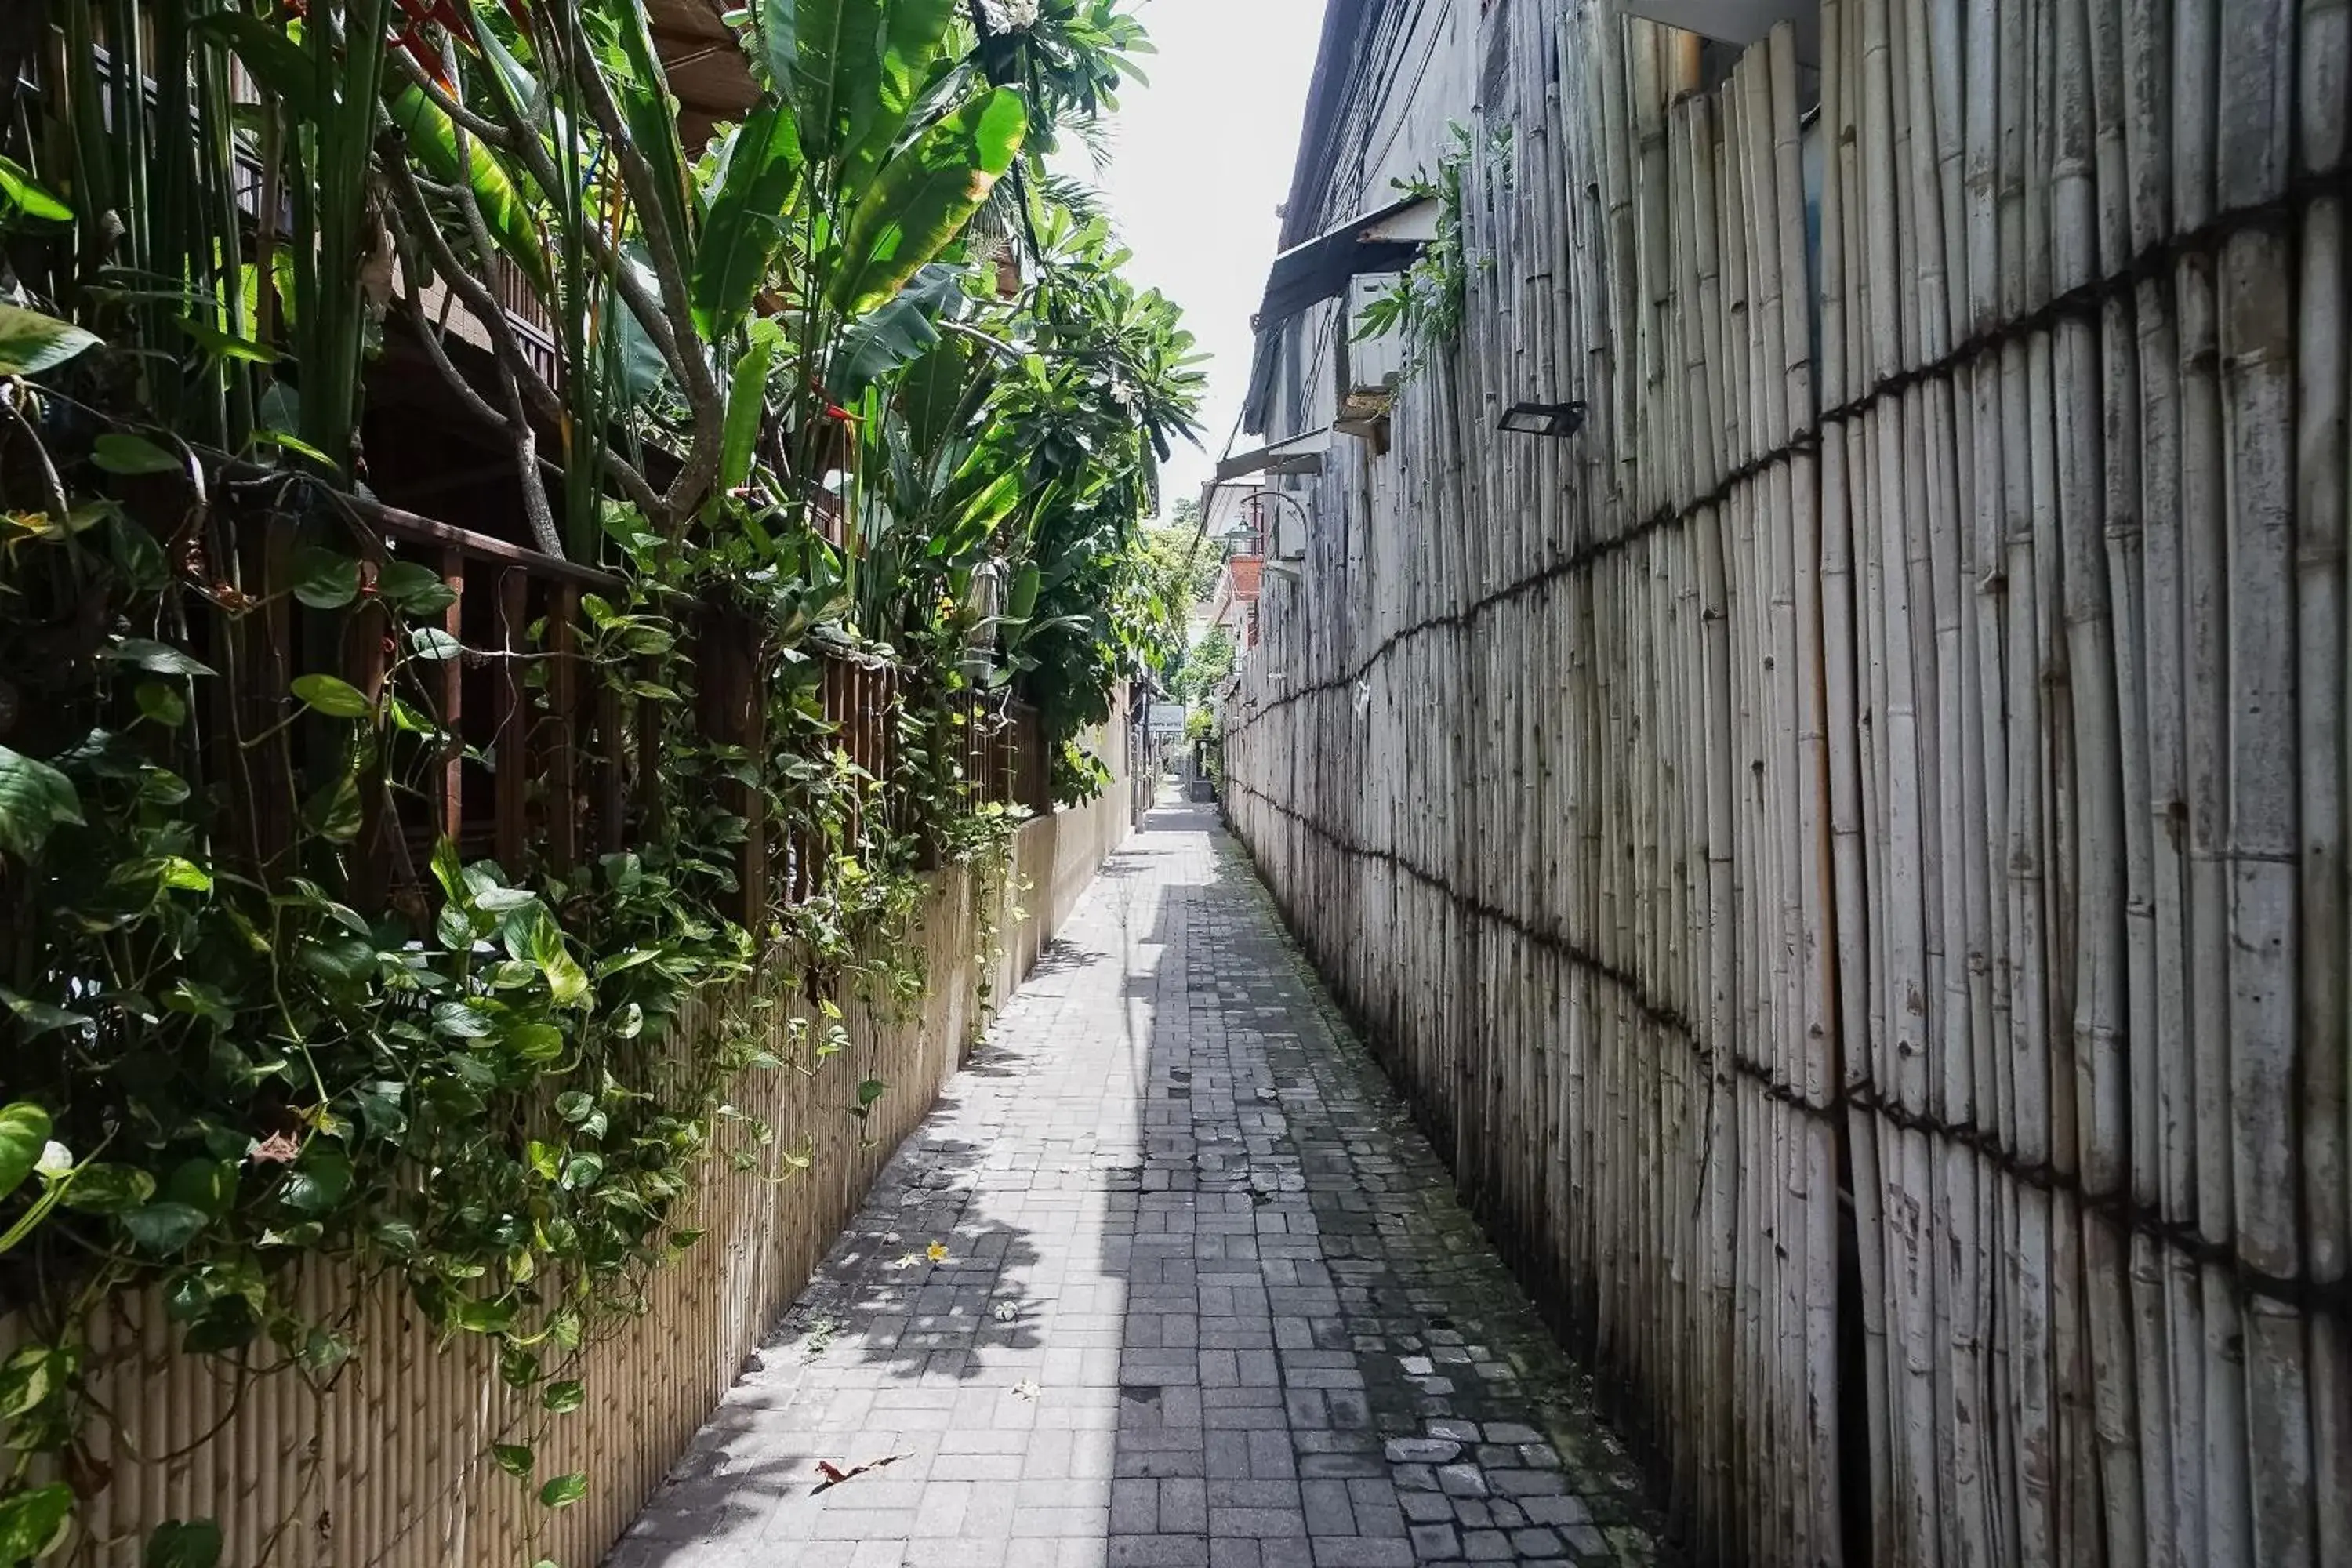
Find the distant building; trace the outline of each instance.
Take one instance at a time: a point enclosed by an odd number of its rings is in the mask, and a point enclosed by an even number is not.
[[[1237,553],[1227,558],[1211,601],[1210,625],[1225,628],[1232,637],[1237,655],[1256,646],[1258,639],[1258,612],[1263,564],[1262,558],[1253,553]]]

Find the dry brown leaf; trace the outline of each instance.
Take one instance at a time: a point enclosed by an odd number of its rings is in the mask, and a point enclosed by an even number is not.
[[[907,1451],[885,1456],[844,1468],[825,1460],[818,1461],[817,1469],[823,1479],[814,1491],[820,1492],[843,1484],[870,1471],[881,1468],[910,1456]]]

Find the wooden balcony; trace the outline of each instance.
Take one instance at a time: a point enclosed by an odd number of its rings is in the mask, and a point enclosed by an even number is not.
[[[665,671],[657,659],[600,668],[588,658],[584,595],[625,605],[626,584],[608,574],[378,503],[322,499],[300,519],[260,499],[278,487],[230,478],[187,563],[210,592],[189,598],[192,647],[213,670],[219,842],[229,858],[268,882],[299,874],[331,887],[361,910],[422,908],[435,844],[448,838],[466,859],[494,858],[512,876],[541,868],[562,877],[597,857],[659,840],[665,727],[687,724],[717,747],[737,748],[769,787],[752,789],[733,770],[714,768],[709,782],[722,806],[741,819],[737,918],[755,924],[772,903],[798,901],[818,889],[835,841],[783,776],[800,764],[887,782],[898,764],[908,701],[894,665],[837,650],[814,653],[814,667],[764,649],[761,629],[723,606],[684,603],[662,620],[682,644],[689,669]],[[971,810],[993,803],[1048,812],[1047,757],[1035,711],[965,694],[929,716],[952,729]],[[333,674],[400,719],[382,731],[383,750],[359,781],[362,819],[334,864],[322,861],[318,840],[299,831],[350,761],[351,721],[305,712],[288,723],[289,692],[309,674]],[[310,610],[294,597],[299,536],[360,558],[362,587],[356,609]],[[426,566],[455,595],[431,622],[394,622],[373,587],[395,563]],[[798,679],[822,718],[797,740],[766,732],[769,692]],[[854,852],[889,792],[862,786],[833,829]],[[643,693],[662,679],[692,682],[692,707]],[[453,657],[418,657],[436,644]]]

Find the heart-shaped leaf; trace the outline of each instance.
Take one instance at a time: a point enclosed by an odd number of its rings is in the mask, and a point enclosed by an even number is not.
[[[0,375],[34,376],[67,362],[100,342],[95,334],[52,316],[0,302]]]
[[[0,1366],[0,1419],[14,1420],[45,1402],[69,1379],[79,1361],[77,1353],[62,1346],[34,1344],[18,1352]]]
[[[350,605],[358,595],[361,580],[361,564],[357,560],[317,546],[306,546],[297,553],[292,569],[294,579],[293,594],[302,604],[317,609],[335,609]]]
[[[508,1032],[507,1038],[520,1055],[529,1061],[550,1061],[560,1058],[563,1052],[563,1036],[558,1028],[551,1025],[532,1023],[516,1026]]]
[[[19,1491],[0,1500],[0,1563],[17,1564],[46,1556],[62,1543],[71,1528],[75,1497],[69,1485],[60,1482]]]
[[[133,637],[122,639],[103,655],[110,662],[128,665],[157,674],[185,677],[209,677],[215,673],[211,668],[181,649],[157,640]]]
[[[0,849],[27,859],[37,851],[54,828],[62,824],[82,825],[84,820],[74,784],[60,770],[0,745]]]
[[[30,1176],[40,1160],[52,1131],[51,1119],[44,1109],[29,1102],[17,1101],[0,1108],[0,1197],[4,1197]]]
[[[459,640],[442,628],[435,626],[419,626],[411,630],[409,637],[411,652],[416,658],[435,662],[444,662],[459,658],[465,649]]]
[[[437,615],[455,603],[457,595],[437,572],[418,563],[396,561],[384,563],[379,574],[377,585],[379,595],[406,614],[418,616]]]
[[[131,476],[184,472],[184,464],[181,458],[144,437],[118,432],[99,436],[93,444],[92,459],[100,468],[115,474]]]
[[[365,717],[372,710],[365,695],[351,684],[336,677],[321,674],[311,674],[298,678],[290,684],[293,695],[315,711],[332,718],[355,719]]]
[[[121,1216],[121,1222],[138,1249],[153,1257],[168,1257],[182,1251],[204,1228],[209,1218],[203,1211],[189,1205],[167,1201],[149,1204]]]
[[[307,1150],[302,1159],[290,1171],[279,1195],[286,1206],[299,1213],[316,1215],[331,1212],[347,1197],[354,1179],[350,1160],[338,1148],[314,1142]]]
[[[155,1192],[155,1181],[147,1172],[129,1165],[94,1163],[82,1165],[74,1172],[62,1197],[66,1207],[85,1213],[116,1215],[124,1214],[147,1203]]]

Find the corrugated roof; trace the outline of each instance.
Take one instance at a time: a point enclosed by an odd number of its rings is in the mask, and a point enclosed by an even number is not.
[[[1386,0],[1328,0],[1306,105],[1282,233],[1282,243],[1286,250],[1304,242],[1320,229],[1322,187],[1332,170],[1332,153],[1360,43],[1384,5]]]

